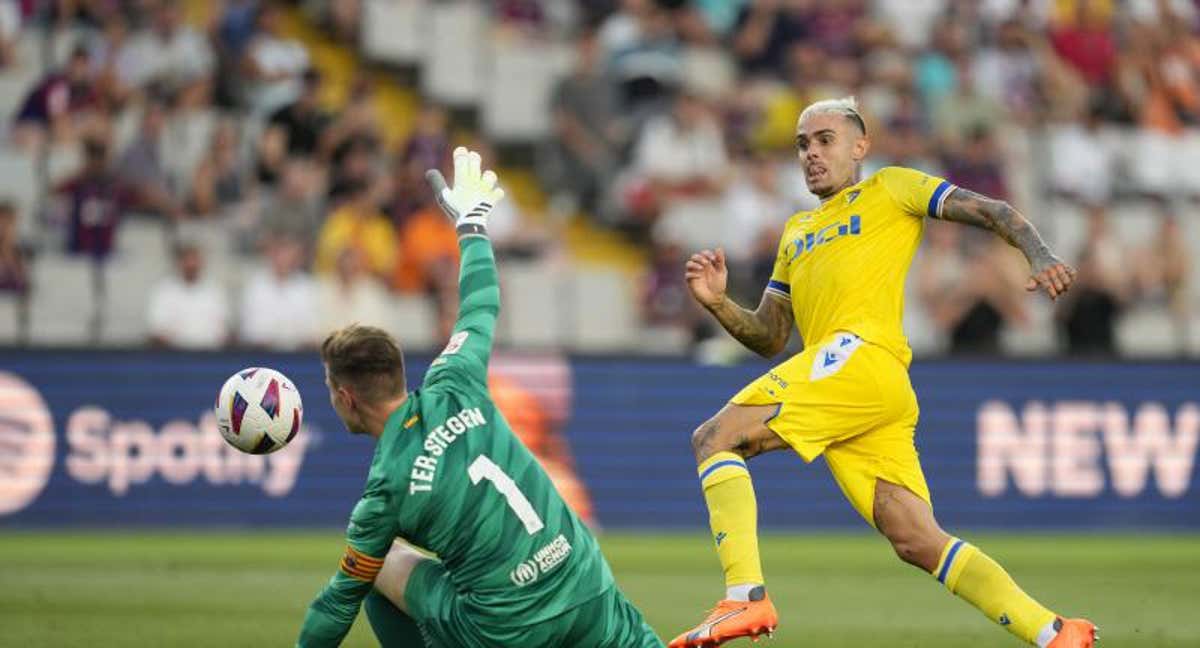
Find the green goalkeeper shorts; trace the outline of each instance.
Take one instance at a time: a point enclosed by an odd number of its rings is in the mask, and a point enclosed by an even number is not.
[[[484,618],[464,605],[463,597],[454,587],[444,566],[439,561],[427,560],[418,564],[410,576],[405,595],[409,615],[417,622],[429,648],[489,648],[502,647],[541,648],[662,648],[663,643],[645,622],[641,614],[615,586],[603,594],[560,615],[532,625],[518,625],[511,619]]]

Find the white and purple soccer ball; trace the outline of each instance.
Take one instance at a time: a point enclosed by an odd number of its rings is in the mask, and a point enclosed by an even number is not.
[[[269,368],[251,367],[234,374],[222,386],[214,408],[218,428],[226,441],[241,451],[252,454],[267,454],[283,448],[293,439],[300,429],[303,411],[300,394],[291,381],[281,373]]]

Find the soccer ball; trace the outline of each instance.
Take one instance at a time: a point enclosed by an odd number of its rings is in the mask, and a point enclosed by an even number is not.
[[[251,367],[234,374],[222,386],[214,408],[218,428],[226,441],[241,451],[252,454],[267,454],[283,448],[295,437],[301,425],[303,412],[300,394],[291,381],[280,372],[267,368]]]

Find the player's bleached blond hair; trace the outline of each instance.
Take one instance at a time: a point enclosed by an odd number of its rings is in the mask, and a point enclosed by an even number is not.
[[[866,132],[865,123],[858,110],[857,98],[852,96],[821,100],[811,104],[803,110],[796,124],[800,124],[806,117],[819,114],[828,114],[841,115],[857,126],[865,136]]]

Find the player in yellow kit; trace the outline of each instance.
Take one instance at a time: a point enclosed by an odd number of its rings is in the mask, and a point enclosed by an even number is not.
[[[1025,594],[1002,568],[979,549],[944,532],[936,521],[913,439],[919,408],[906,371],[912,357],[901,327],[905,277],[919,243],[926,218],[937,218],[989,229],[1023,252],[1032,268],[1027,290],[1044,290],[1053,300],[1069,288],[1076,273],[1050,251],[1033,226],[1010,206],[912,169],[890,167],[860,181],[861,164],[871,145],[853,99],[820,101],[806,108],[796,125],[799,156],[809,190],[822,200],[818,209],[791,216],[780,242],[773,274],[756,311],[737,306],[725,294],[727,272],[723,251],[706,250],[690,257],[685,272],[691,293],[738,341],[767,358],[783,350],[794,323],[806,348],[746,387],[693,434],[692,440],[717,551],[725,572],[727,595],[703,622],[675,638],[670,647],[715,646],[734,638],[771,633],[779,620],[765,588],[758,552],[756,501],[746,459],[767,451],[792,447],[807,463],[823,454],[836,482],[859,513],[891,542],[899,558],[932,574],[951,591],[1015,635],[1040,648],[1091,648],[1096,628],[1089,620],[1061,618]]]

